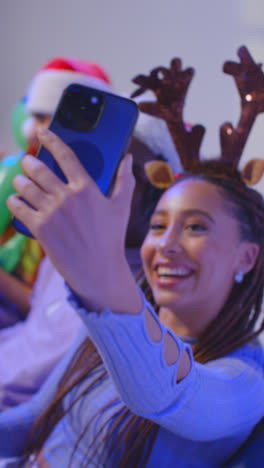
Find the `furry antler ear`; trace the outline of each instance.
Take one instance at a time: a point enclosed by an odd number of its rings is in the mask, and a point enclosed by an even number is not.
[[[264,172],[264,160],[259,158],[256,158],[251,160],[247,163],[242,171],[242,177],[245,182],[249,185],[254,185],[258,183],[262,177]]]
[[[157,67],[150,72],[149,76],[141,75],[136,76],[132,81],[140,87],[132,94],[132,98],[138,96],[148,90],[153,91],[156,96],[157,100],[152,102],[142,102],[138,105],[141,111],[165,120],[167,124],[177,151],[181,159],[184,168],[187,169],[191,167],[194,160],[199,158],[199,151],[201,143],[205,130],[203,126],[199,125],[194,126],[189,130],[186,129],[183,119],[183,109],[188,88],[194,75],[194,68],[182,69],[181,60],[175,57],[171,62],[169,69],[162,67]]]
[[[175,179],[173,172],[170,166],[167,162],[163,161],[152,161],[145,163],[144,167],[147,176],[152,185],[158,188],[163,189],[169,188],[171,186]]]

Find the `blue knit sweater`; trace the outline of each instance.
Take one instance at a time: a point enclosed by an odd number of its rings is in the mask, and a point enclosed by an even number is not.
[[[101,455],[100,466],[114,467],[107,454],[106,446],[102,445],[93,455],[90,445],[101,429],[99,439],[106,435],[108,428],[124,404],[134,413],[158,423],[160,429],[147,464],[147,468],[160,467],[215,467],[220,465],[247,437],[254,426],[264,414],[264,353],[261,347],[249,344],[224,357],[203,365],[193,360],[191,347],[170,331],[180,351],[179,360],[173,365],[166,364],[164,357],[163,340],[168,328],[159,322],[163,338],[158,343],[151,340],[146,329],[144,318],[146,307],[157,321],[155,313],[142,295],[143,306],[140,314],[135,316],[116,314],[107,309],[101,314],[84,311],[75,299],[74,304],[88,328],[89,334],[105,362],[69,393],[64,400],[65,409],[106,367],[108,374],[79,400],[72,409],[57,425],[46,442],[44,448],[45,456],[51,468],[65,468],[71,457],[76,440],[89,421],[91,422],[79,444],[73,459],[73,468],[79,468],[84,458],[92,455],[92,461],[89,466],[93,467]],[[22,452],[26,435],[36,417],[52,398],[56,390],[58,382],[76,349],[86,333],[83,329],[76,343],[57,367],[40,392],[30,402],[0,414],[0,457],[20,456]],[[177,368],[181,354],[187,348],[192,363],[190,372],[181,382],[176,383]]]

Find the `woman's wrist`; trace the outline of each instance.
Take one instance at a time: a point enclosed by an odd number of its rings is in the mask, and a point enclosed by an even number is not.
[[[104,275],[104,280],[98,286],[99,291],[93,291],[93,293],[77,293],[85,309],[100,312],[107,308],[109,308],[114,313],[137,314],[141,312],[142,308],[142,300],[135,281],[134,277],[126,260],[125,257],[114,263],[119,266],[112,269],[108,276]]]

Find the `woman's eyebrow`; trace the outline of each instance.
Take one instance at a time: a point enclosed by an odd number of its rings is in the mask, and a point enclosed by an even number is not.
[[[187,209],[189,210],[184,210],[183,213],[185,215],[192,215],[199,214],[206,217],[207,218],[213,223],[215,224],[215,221],[211,215],[207,212],[200,209]]]
[[[187,216],[198,214],[199,214],[208,218],[211,222],[215,224],[215,221],[211,215],[207,212],[200,209],[186,209],[188,210],[183,210],[181,213],[182,215]],[[153,213],[153,216],[158,215],[162,215],[166,214],[166,210],[161,210],[163,209],[159,210],[158,210]]]
[[[159,209],[161,210],[156,210],[153,212],[153,216],[156,215],[162,214],[162,215],[166,214],[166,210],[163,210]]]

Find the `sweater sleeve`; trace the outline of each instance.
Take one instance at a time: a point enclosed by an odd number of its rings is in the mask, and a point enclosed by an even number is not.
[[[74,343],[66,354],[59,362],[40,389],[29,401],[4,411],[0,413],[0,457],[13,457],[22,456],[28,436],[33,425],[40,415],[48,406],[57,392],[58,384],[77,349],[80,344],[87,335],[87,328],[83,326],[80,331]]]
[[[263,350],[258,354],[253,346],[248,345],[237,352],[203,365],[194,361],[191,348],[159,321],[157,316],[141,292],[143,305],[142,310],[138,315],[118,314],[107,309],[100,313],[85,311],[77,297],[71,294],[70,300],[89,329],[89,333],[98,350],[122,400],[131,411],[155,422],[172,432],[186,438],[194,440],[207,441],[249,432],[264,414],[264,376],[260,361],[263,365]],[[175,364],[167,365],[164,356],[164,337],[168,331],[178,346],[179,356]],[[145,321],[145,314],[147,309],[158,323],[163,336],[159,342],[153,342],[149,336]],[[176,377],[180,359],[184,350],[188,352],[191,362],[190,372],[178,384]]]

